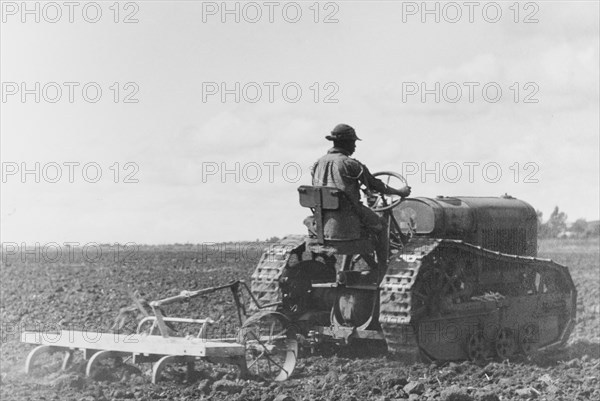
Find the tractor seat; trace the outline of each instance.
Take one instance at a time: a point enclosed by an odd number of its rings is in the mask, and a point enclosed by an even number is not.
[[[375,242],[361,228],[361,222],[352,205],[344,192],[336,188],[317,186],[302,186],[298,188],[301,206],[312,209],[313,215],[303,220],[309,231],[309,237],[307,241],[307,247],[311,252],[318,253],[346,255],[372,253],[375,248]]]

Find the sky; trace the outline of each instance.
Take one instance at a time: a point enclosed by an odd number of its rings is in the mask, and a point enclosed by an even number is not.
[[[445,195],[499,196],[506,193],[526,201],[548,216],[556,205],[570,218],[599,219],[600,158],[599,87],[599,2],[475,2],[473,8],[454,2],[402,2],[380,1],[294,2],[220,2],[168,1],[102,2],[36,3],[3,2],[0,35],[0,80],[3,84],[0,117],[0,154],[2,162],[1,231],[2,242],[190,243],[253,240],[304,232],[303,219],[309,212],[298,204],[297,186],[310,183],[310,166],[330,148],[325,137],[337,123],[351,124],[362,139],[354,156],[373,171],[395,171],[405,175],[415,197]]]

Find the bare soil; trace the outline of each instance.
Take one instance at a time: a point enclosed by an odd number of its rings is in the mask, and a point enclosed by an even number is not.
[[[197,363],[197,375],[188,383],[183,371],[173,370],[173,380],[156,385],[150,383],[147,365],[138,370],[125,368],[119,375],[108,374],[96,380],[86,379],[83,373],[85,364],[78,358],[67,372],[49,372],[45,375],[27,376],[23,373],[25,358],[33,346],[18,342],[22,330],[49,330],[56,327],[89,330],[109,331],[120,308],[132,304],[127,294],[128,287],[137,289],[147,300],[157,299],[177,294],[184,289],[197,289],[224,283],[237,278],[248,280],[259,259],[259,252],[235,252],[208,256],[193,246],[147,246],[129,255],[118,255],[108,250],[95,262],[85,261],[77,252],[56,262],[3,256],[0,274],[1,291],[0,298],[1,336],[0,396],[1,400],[107,400],[111,399],[164,400],[202,399],[221,400],[393,400],[397,399],[424,400],[508,400],[512,399],[577,400],[600,399],[600,242],[595,240],[548,240],[540,242],[540,256],[550,258],[569,267],[578,290],[577,324],[568,344],[564,349],[538,355],[530,360],[507,362],[490,361],[480,365],[469,362],[438,364],[410,364],[379,350],[340,350],[327,355],[306,355],[300,359],[293,378],[283,383],[238,380],[236,367]],[[237,327],[232,299],[226,291],[170,308],[167,313],[180,316],[222,318],[227,332],[236,332]]]

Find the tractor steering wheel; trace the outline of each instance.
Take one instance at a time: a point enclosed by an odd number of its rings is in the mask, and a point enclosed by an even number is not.
[[[376,194],[367,189],[363,189],[363,191],[367,197],[367,203],[371,209],[376,212],[381,212],[393,209],[405,199],[398,195],[388,195],[376,193]],[[397,173],[389,171],[383,171],[372,174],[375,177],[379,177],[385,184],[394,188],[399,188],[408,184],[405,178],[401,175]],[[401,185],[394,184],[390,185],[390,181],[394,177],[396,181],[400,181]]]

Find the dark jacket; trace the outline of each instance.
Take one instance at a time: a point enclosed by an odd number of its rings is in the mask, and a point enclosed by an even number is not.
[[[361,227],[369,229],[380,229],[380,220],[376,213],[360,203],[360,185],[364,184],[367,188],[386,194],[391,189],[380,180],[372,176],[367,167],[355,159],[350,157],[344,149],[333,147],[312,166],[312,185],[338,188],[346,194],[346,200],[340,199],[340,209],[336,211],[328,211],[324,213],[324,237],[328,239],[349,240],[361,238]],[[310,222],[305,222],[310,229]]]
[[[344,149],[333,147],[312,166],[312,184],[315,186],[335,187],[344,191],[352,202],[358,205],[360,202],[360,184],[364,184],[368,188],[384,194],[389,193],[390,188],[380,180],[376,178],[369,172],[368,168],[357,160],[350,157]]]

